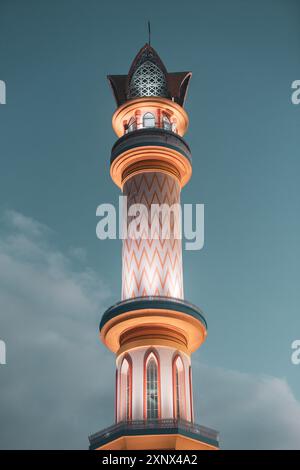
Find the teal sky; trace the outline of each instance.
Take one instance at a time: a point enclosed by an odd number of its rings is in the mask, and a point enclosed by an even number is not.
[[[117,241],[99,241],[96,237],[96,207],[103,202],[117,203],[119,193],[109,177],[110,150],[116,138],[111,127],[111,117],[116,106],[105,75],[127,73],[134,56],[147,39],[147,20],[151,19],[153,44],[169,71],[191,70],[193,74],[186,105],[191,125],[185,138],[193,154],[193,178],[182,194],[182,202],[205,203],[205,247],[200,251],[184,251],[185,298],[203,308],[208,322],[208,341],[195,356],[195,361],[212,368],[234,371],[254,377],[269,376],[285,381],[298,403],[300,399],[300,366],[291,365],[291,342],[300,338],[299,262],[300,258],[299,139],[300,107],[291,104],[291,83],[300,78],[300,3],[296,0],[228,0],[125,2],[118,0],[112,2],[68,0],[40,1],[0,0],[0,77],[7,85],[7,104],[0,107],[0,207],[2,215],[12,210],[51,229],[48,248],[67,254],[82,253],[77,270],[90,269],[103,284],[103,303],[99,303],[98,320],[106,306],[120,299],[121,281],[121,243]],[[6,340],[8,351],[13,348],[14,334],[10,336],[12,317],[5,315],[0,320],[0,338]],[[90,337],[94,338],[93,348],[97,348],[97,321],[90,322]],[[15,379],[12,363],[8,361],[6,373],[11,384]],[[112,409],[113,377],[113,372],[108,377],[112,393],[107,395],[108,405]],[[99,428],[110,423],[97,414]],[[7,299],[4,274],[1,294]],[[94,409],[84,409],[87,422]],[[101,356],[99,352],[99,367],[94,374],[101,374]],[[195,380],[201,391],[201,374]],[[5,380],[4,369],[0,369],[0,380]],[[19,278],[10,287],[17,290]],[[53,394],[57,393],[58,384],[53,383]],[[203,424],[219,425],[217,420]],[[107,405],[99,399],[99,408]],[[33,361],[32,369],[40,367]]]

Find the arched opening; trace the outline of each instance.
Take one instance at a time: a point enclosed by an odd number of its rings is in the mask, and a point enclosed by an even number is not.
[[[115,380],[115,421],[117,424],[118,418],[118,369],[116,369]]]
[[[172,131],[170,130],[172,130],[172,126],[169,118],[166,114],[163,114],[162,122],[163,124],[163,128],[166,130]]]
[[[144,371],[145,377],[144,381],[145,385],[144,396],[144,418],[149,420],[154,419],[160,418],[160,388],[159,365],[158,358],[156,354],[151,350],[145,357],[145,366]]]
[[[143,116],[143,126],[144,128],[151,127],[155,127],[155,117],[152,113],[148,112],[146,112]]]
[[[137,125],[136,120],[133,116],[129,121],[128,124],[127,132],[131,132],[137,129]]]
[[[132,419],[132,365],[130,357],[126,356],[122,362],[120,373],[120,421],[128,421]]]
[[[189,384],[190,398],[190,402],[191,422],[195,421],[194,420],[193,411],[193,398],[192,381],[192,369],[190,365],[189,367]]]
[[[185,394],[185,384],[184,367],[182,359],[178,354],[173,361],[173,403],[174,419],[186,419]]]

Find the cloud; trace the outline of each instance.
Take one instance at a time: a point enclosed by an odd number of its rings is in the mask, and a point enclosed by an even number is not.
[[[114,356],[99,343],[97,330],[101,314],[113,300],[108,287],[93,270],[81,268],[84,251],[70,248],[65,255],[51,244],[51,230],[41,224],[11,210],[2,219],[0,230],[0,338],[7,343],[7,365],[0,367],[0,447],[4,449],[14,448],[29,449],[72,449],[88,447],[88,435],[110,425],[114,418]],[[196,354],[193,363],[194,395],[195,408],[198,413],[197,422],[218,429],[221,434],[221,446],[225,449],[300,449],[300,405],[283,379],[253,375],[201,365]]]
[[[296,399],[285,380],[273,377],[254,375],[200,365],[199,361],[193,361],[194,399],[199,411],[198,422],[220,431],[221,445],[222,449],[300,449],[300,403]]]
[[[2,221],[12,228],[17,230],[28,235],[36,237],[40,237],[45,234],[46,236],[50,231],[48,227],[33,219],[25,216],[22,214],[13,210],[8,210],[3,213]]]
[[[100,343],[97,332],[101,314],[111,301],[109,289],[93,270],[78,268],[76,260],[53,248],[47,238],[50,232],[47,228],[35,221],[15,212],[8,212],[3,219],[0,241],[0,338],[6,342],[7,352],[7,365],[0,368],[0,448],[88,448],[88,435],[113,422],[114,359],[112,355]]]

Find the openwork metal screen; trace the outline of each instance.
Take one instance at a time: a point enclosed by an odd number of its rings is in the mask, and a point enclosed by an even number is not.
[[[154,356],[152,354],[147,363],[147,419],[155,419],[159,417],[158,414],[158,371],[157,362]]]
[[[131,98],[149,96],[158,96],[167,97],[167,85],[165,75],[155,63],[150,61],[145,61],[136,69],[131,79],[129,87],[129,97]]]

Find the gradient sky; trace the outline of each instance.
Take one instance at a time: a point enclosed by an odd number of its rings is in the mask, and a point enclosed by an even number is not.
[[[121,243],[117,241],[99,241],[96,237],[96,207],[103,202],[117,203],[119,193],[109,177],[110,150],[116,138],[111,127],[111,116],[116,106],[105,75],[127,73],[134,56],[147,40],[147,19],[152,23],[152,43],[169,71],[191,70],[193,75],[186,105],[191,127],[185,137],[193,153],[193,178],[182,194],[182,202],[205,203],[205,245],[203,251],[184,252],[185,297],[204,310],[208,323],[208,340],[194,356],[194,387],[197,422],[220,429],[223,448],[300,448],[300,366],[291,365],[291,342],[300,338],[299,262],[300,258],[299,139],[300,107],[291,104],[291,83],[300,77],[300,3],[296,0],[228,0],[126,2],[118,0],[110,2],[91,0],[0,0],[0,77],[7,85],[7,104],[0,107],[0,338],[7,343],[7,366],[0,366],[0,448],[86,448],[88,435],[113,422],[114,359],[97,340],[98,323],[105,308],[120,299],[121,277]]]

